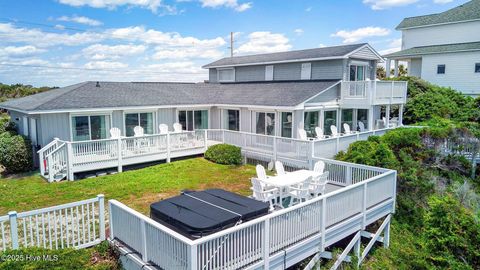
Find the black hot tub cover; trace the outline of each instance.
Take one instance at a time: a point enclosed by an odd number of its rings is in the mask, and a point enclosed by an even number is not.
[[[164,200],[151,204],[150,209],[150,215],[152,219],[192,239],[204,236],[233,226],[240,222],[244,222],[258,217],[267,214],[269,209],[269,204],[220,189],[210,189],[202,191],[186,191],[181,195]]]

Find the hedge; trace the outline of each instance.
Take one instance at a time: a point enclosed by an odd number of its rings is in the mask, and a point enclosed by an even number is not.
[[[0,135],[0,165],[2,165],[7,173],[13,173],[29,171],[33,168],[32,160],[33,161],[31,144],[30,140],[23,136],[14,134],[13,132],[5,132]]]
[[[242,163],[241,150],[239,147],[231,145],[225,144],[218,144],[210,147],[208,149],[205,153],[205,157],[206,159],[219,164],[234,165],[238,165]]]

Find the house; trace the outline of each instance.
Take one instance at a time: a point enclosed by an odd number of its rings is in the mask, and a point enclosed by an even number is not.
[[[385,55],[387,59],[387,72],[390,72],[390,65],[392,59],[395,63],[395,76],[397,73],[399,60],[408,62],[408,71],[409,75],[418,77],[442,86],[451,87],[467,95],[480,96],[480,0],[473,0],[464,4],[441,13],[415,17],[405,18],[395,29],[402,31],[402,42],[401,51]]]
[[[402,124],[403,107],[406,101],[407,82],[391,81],[375,81],[377,63],[384,60],[369,44],[355,44],[295,51],[224,58],[204,66],[209,72],[209,82],[199,83],[124,82],[85,82],[18,99],[10,100],[0,104],[0,108],[7,109],[13,121],[17,124],[19,132],[30,138],[39,151],[42,175],[49,168],[45,156],[52,152],[56,153],[52,160],[57,166],[52,167],[62,178],[66,176],[66,167],[70,167],[70,180],[74,172],[117,166],[120,172],[122,165],[171,158],[170,152],[156,152],[152,148],[145,152],[132,151],[128,162],[119,158],[125,151],[117,155],[118,161],[113,160],[114,155],[101,150],[112,146],[87,145],[90,141],[94,144],[108,144],[105,139],[111,139],[110,128],[118,128],[123,136],[132,137],[135,133],[135,127],[141,126],[146,134],[160,134],[160,124],[166,124],[172,132],[174,123],[180,123],[184,131],[222,130],[293,139],[299,138],[299,130],[305,130],[309,137],[321,137],[332,133],[332,126],[338,127],[338,132],[345,132],[345,123],[350,130],[371,131]],[[141,145],[158,145],[160,138],[156,141],[150,137],[149,141],[135,142]],[[74,161],[68,161],[73,156]]]

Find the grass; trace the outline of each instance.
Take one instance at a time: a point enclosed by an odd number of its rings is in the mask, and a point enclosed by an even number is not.
[[[182,190],[191,189],[220,188],[246,195],[250,193],[250,178],[255,175],[255,168],[249,165],[241,166],[221,165],[213,163],[202,158],[192,158],[153,166],[142,169],[129,171],[117,174],[75,181],[64,181],[57,183],[48,183],[37,174],[24,175],[15,177],[0,178],[0,216],[14,210],[18,212],[46,207],[91,198],[103,193],[107,199],[115,199],[145,214],[149,213],[149,205],[153,202],[176,195]]]

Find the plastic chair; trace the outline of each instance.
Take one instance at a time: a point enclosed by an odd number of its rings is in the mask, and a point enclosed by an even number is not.
[[[303,129],[298,129],[298,136],[300,140],[308,140],[307,134],[305,130]]]
[[[317,161],[314,166],[314,170],[313,171],[320,174],[323,174],[325,167],[325,163],[322,161]]]
[[[168,125],[164,124],[160,124],[159,127],[159,131],[161,135],[168,134]]]
[[[315,130],[316,136],[318,139],[322,139],[327,138],[327,137],[328,136],[324,135],[324,132],[322,128],[320,127],[316,127]]]
[[[256,164],[256,168],[257,178],[260,180],[265,180],[267,179],[267,175],[264,167],[263,166],[258,164],[257,166]]]
[[[144,131],[143,127],[139,126],[135,126],[134,129],[134,137],[143,137],[144,135]]]
[[[345,133],[346,134],[352,134],[357,132],[351,130],[350,127],[350,125],[346,123],[343,124],[343,125]]]
[[[309,189],[310,194],[313,194],[314,197],[325,194],[326,189],[326,185],[328,181],[329,172],[327,171],[320,175],[320,176],[313,178],[310,184]]]
[[[275,203],[279,195],[278,189],[276,188],[267,188],[260,180],[256,178],[252,178],[251,181],[252,185],[251,189],[253,193],[253,198],[259,201],[266,202],[270,203],[270,210],[273,211],[276,204],[277,203]]]
[[[365,126],[363,122],[361,121],[358,122],[359,131],[361,132],[365,132]]]
[[[119,128],[114,127],[112,128],[111,128],[109,132],[110,132],[110,135],[112,139],[117,139],[121,137],[121,132]]]
[[[179,133],[182,132],[182,125],[179,123],[175,123],[174,122],[173,127],[175,133]]]
[[[289,188],[288,194],[291,198],[290,202],[290,206],[299,203],[303,202],[309,199],[310,197],[310,191],[309,189],[310,185],[310,181],[307,180],[297,185],[291,186]]]
[[[335,125],[331,125],[330,128],[331,132],[333,137],[336,137],[340,135],[338,132],[338,130],[336,126]]]
[[[278,161],[275,162],[275,168],[278,176],[279,175],[285,175],[286,173],[282,162]]]

